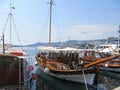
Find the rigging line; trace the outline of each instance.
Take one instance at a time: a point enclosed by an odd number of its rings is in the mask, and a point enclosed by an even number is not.
[[[43,36],[49,36],[47,35],[48,33],[48,29],[47,31],[48,27],[46,27],[46,23],[48,23],[49,17],[49,12],[50,14],[49,10],[49,8],[46,15],[45,14],[45,19],[43,23],[41,28],[41,32],[39,36],[39,41],[38,39],[39,42],[43,40],[42,39],[45,37]],[[47,32],[44,31],[45,29],[46,31]]]
[[[10,15],[9,17],[9,13],[5,24],[5,25],[3,29],[3,33],[4,33],[8,22]]]
[[[86,90],[88,90],[87,81],[84,73],[84,69],[82,69],[82,71],[85,83]]]
[[[20,44],[21,45],[22,45],[18,34],[17,29],[15,23],[13,16],[12,17],[13,24],[17,35],[18,40]]]
[[[56,29],[53,30],[57,33],[55,33],[57,36],[55,40],[61,41],[61,38],[60,38],[60,26],[58,21],[58,12],[57,12],[58,11],[56,6],[56,4],[52,4],[55,5],[55,8],[53,8],[53,11],[55,11],[55,13],[54,16],[56,16],[54,18],[56,20],[55,25],[56,25]],[[55,37],[52,37],[55,38]],[[53,35],[53,36],[55,36]],[[56,30],[56,31],[55,30]]]

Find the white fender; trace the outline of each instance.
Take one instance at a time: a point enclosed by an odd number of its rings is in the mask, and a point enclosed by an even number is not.
[[[45,73],[49,73],[49,69],[46,67],[44,70]]]
[[[105,63],[105,67],[108,67],[110,65],[106,64]]]

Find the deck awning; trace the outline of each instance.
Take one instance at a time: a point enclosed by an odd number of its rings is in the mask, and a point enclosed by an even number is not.
[[[74,53],[75,52],[79,52],[80,50],[80,49],[68,47],[64,48],[49,47],[40,46],[37,48],[41,51],[52,52],[70,52]]]

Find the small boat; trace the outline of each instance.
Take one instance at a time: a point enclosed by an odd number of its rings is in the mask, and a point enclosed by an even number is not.
[[[13,88],[9,90],[17,90],[15,89],[16,87],[20,89],[18,90],[25,90],[21,88],[23,87],[26,88],[31,88],[32,83],[32,79],[33,75],[32,70],[35,68],[29,64],[31,64],[30,61],[31,63],[31,58],[24,50],[19,47],[20,48],[14,47],[13,47],[11,43],[9,44],[5,44],[4,33],[5,30],[3,30],[2,37],[1,39],[3,43],[2,43],[1,47],[2,45],[0,53],[0,89],[4,89],[7,90],[4,88],[11,86],[16,86]],[[11,3],[10,5],[10,9],[9,16],[7,17],[12,17],[11,8],[12,10]]]

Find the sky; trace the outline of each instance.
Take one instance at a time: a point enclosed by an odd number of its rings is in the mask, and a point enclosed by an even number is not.
[[[103,39],[107,39],[107,37],[116,37],[119,35],[118,33],[120,21],[120,0],[53,0],[52,17],[52,42],[63,42],[67,40],[84,40]],[[13,44],[19,44],[19,42],[24,45],[32,44],[38,42],[48,42],[49,22],[49,15],[50,9],[49,11],[50,3],[49,5],[50,0],[0,0],[0,34],[1,36],[6,23],[9,11],[10,6],[10,2],[15,8],[16,9],[12,9],[13,16],[12,20],[14,24],[12,24],[12,36],[11,34]],[[10,42],[10,25],[9,20],[6,25],[5,32],[5,42]],[[18,40],[17,36],[18,37],[20,38]]]

